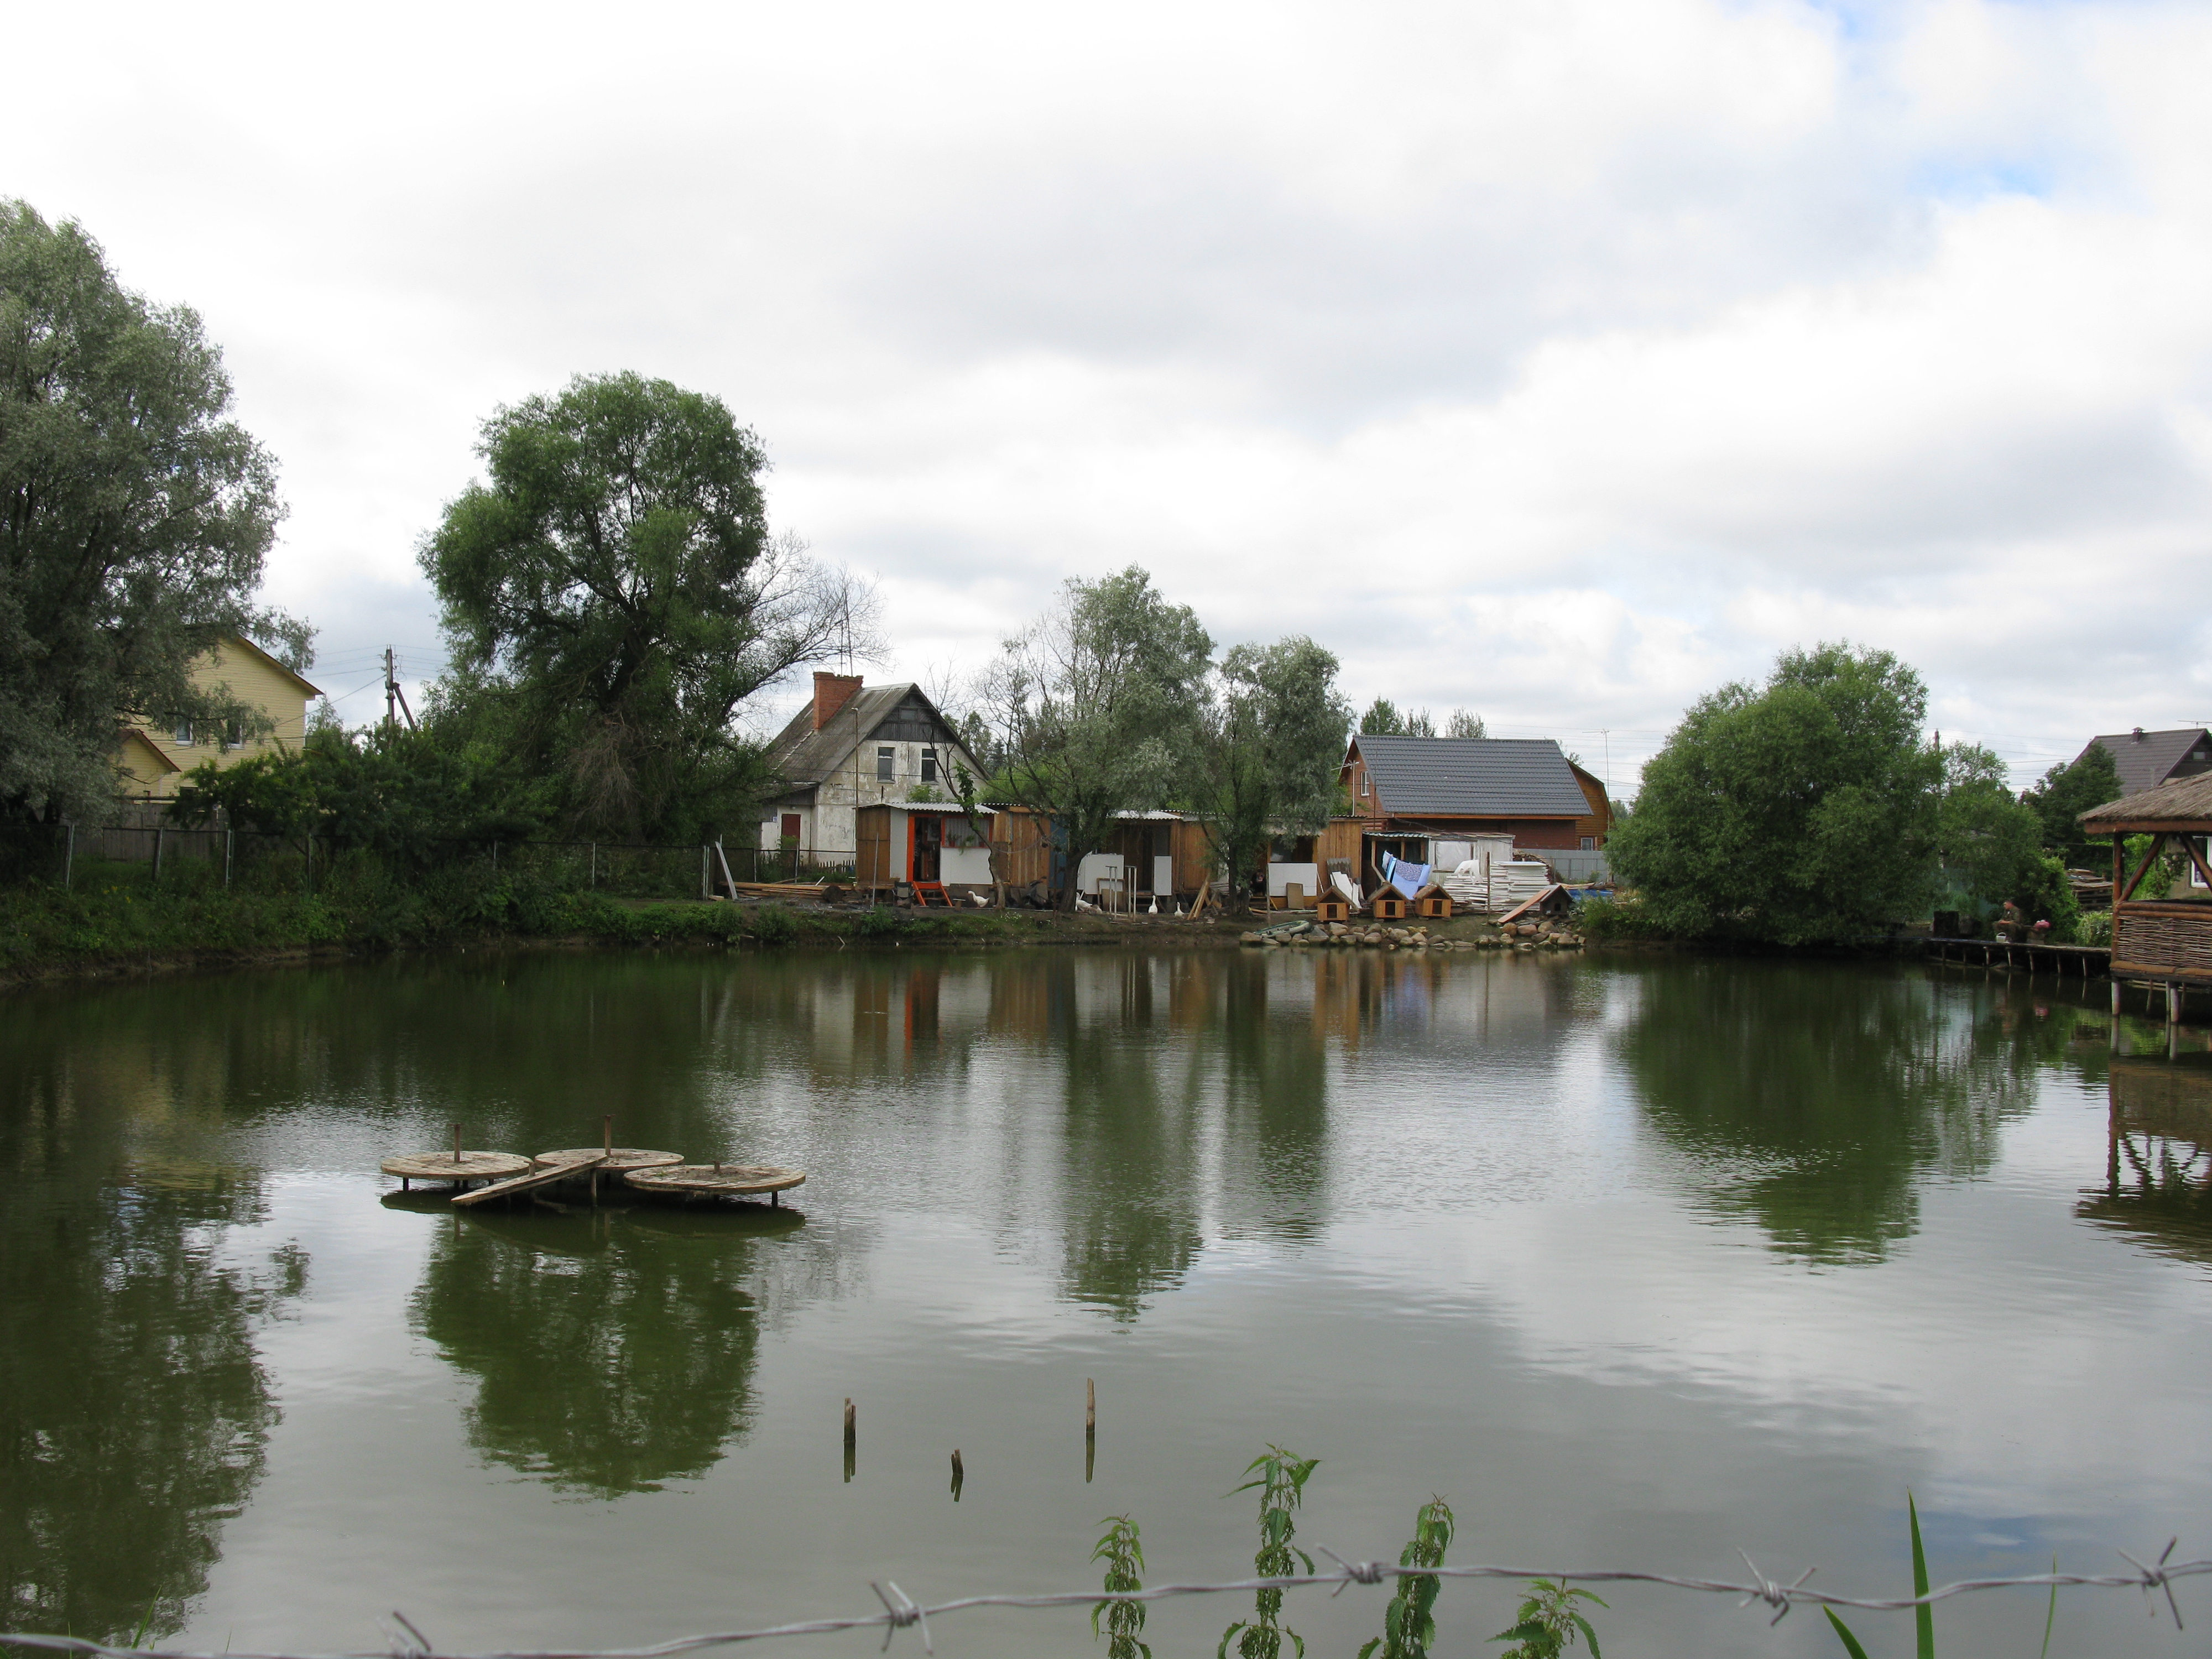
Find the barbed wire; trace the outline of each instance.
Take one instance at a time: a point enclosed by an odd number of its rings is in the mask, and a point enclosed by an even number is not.
[[[1335,1595],[1353,1584],[1378,1585],[1393,1577],[1548,1580],[1559,1583],[1631,1583],[1740,1596],[1739,1607],[1756,1601],[1775,1609],[1770,1627],[1799,1604],[1881,1612],[1916,1609],[1969,1593],[2016,1588],[2129,1588],[2163,1593],[2178,1630],[2184,1625],[2172,1588],[2175,1580],[2212,1573],[2212,1559],[2171,1562],[2178,1538],[2150,1565],[2116,1550],[2133,1571],[2107,1574],[2051,1573],[1960,1580],[1908,1598],[1858,1597],[1811,1589],[1812,1566],[1786,1583],[1765,1574],[1745,1551],[1738,1551],[1752,1578],[1748,1583],[1626,1570],[1575,1570],[1495,1565],[1417,1566],[1374,1561],[1348,1561],[1322,1546],[1316,1546],[1338,1565],[1332,1571],[1218,1582],[1170,1583],[1109,1594],[1096,1590],[1021,1595],[989,1593],[924,1606],[889,1579],[870,1583],[884,1612],[690,1636],[647,1646],[624,1649],[504,1650],[473,1653],[439,1649],[403,1612],[391,1614],[404,1635],[391,1632],[392,1645],[382,1651],[313,1656],[225,1650],[222,1654],[111,1645],[76,1637],[0,1632],[0,1646],[18,1645],[84,1656],[88,1659],[666,1659],[706,1649],[773,1638],[883,1627],[885,1651],[897,1630],[919,1626],[926,1653],[934,1654],[928,1620],[978,1607],[1046,1608],[1161,1601],[1181,1596],[1335,1585]]]

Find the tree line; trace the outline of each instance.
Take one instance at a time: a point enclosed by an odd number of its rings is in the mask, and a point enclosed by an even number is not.
[[[632,374],[606,374],[494,410],[477,435],[483,474],[458,492],[417,549],[451,653],[417,730],[319,720],[301,747],[192,774],[180,813],[368,848],[404,865],[435,861],[450,845],[548,834],[606,841],[749,840],[781,783],[755,716],[761,695],[807,661],[881,651],[873,591],[769,524],[764,446],[717,398]],[[130,716],[267,731],[266,720],[223,688],[195,685],[191,665],[233,633],[255,639],[301,670],[312,664],[312,629],[257,598],[282,513],[273,459],[231,417],[232,385],[197,316],[125,290],[82,228],[0,200],[0,817],[19,823],[96,818],[118,793],[118,723]],[[2017,798],[1987,749],[1923,742],[1927,693],[1916,672],[1886,653],[1828,645],[1784,654],[1765,685],[1729,684],[1698,702],[1650,766],[1608,849],[1650,924],[1674,933],[1803,941],[1854,936],[1954,898],[2014,902],[2061,923],[2072,915],[2065,865],[2089,861],[2074,815],[2119,793],[2110,757],[2099,748]],[[950,701],[981,775],[947,780],[964,800],[1018,803],[1051,816],[1070,865],[1108,843],[1121,811],[1177,807],[1208,825],[1218,871],[1250,872],[1273,837],[1311,834],[1348,805],[1337,781],[1354,713],[1336,687],[1337,658],[1305,635],[1219,649],[1191,607],[1172,603],[1136,564],[1095,580],[1073,580]],[[1355,722],[1364,735],[1482,737],[1481,717],[1458,708],[1443,720],[1378,696]]]
[[[2069,939],[2079,910],[2066,871],[2107,856],[2083,836],[2077,815],[2121,793],[2114,758],[2100,744],[2050,769],[2033,789],[2015,797],[2003,761],[1986,746],[1924,739],[1928,692],[1918,673],[1888,652],[1834,643],[1783,653],[1763,686],[1734,682],[1698,700],[1646,768],[1633,809],[1617,819],[1608,847],[1615,880],[1635,893],[1638,924],[1658,933],[1796,945],[1869,936],[1940,908],[1990,908],[2008,902]]]

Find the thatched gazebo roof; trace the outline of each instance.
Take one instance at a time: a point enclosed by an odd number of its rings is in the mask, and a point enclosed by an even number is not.
[[[2177,780],[2100,806],[2080,815],[2080,821],[2087,833],[2097,836],[2143,833],[2212,834],[2212,772]]]

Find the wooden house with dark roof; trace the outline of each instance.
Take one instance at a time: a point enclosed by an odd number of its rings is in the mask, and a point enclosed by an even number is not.
[[[2123,981],[2161,982],[2169,988],[2169,1014],[2179,1013],[2179,991],[2188,987],[2212,987],[2212,892],[2203,897],[2138,898],[2136,893],[2161,854],[2176,847],[2183,852],[2198,882],[2212,888],[2212,863],[2208,863],[2208,847],[2212,847],[2212,772],[2179,778],[2082,813],[2080,820],[2088,835],[2112,836],[2113,915],[2110,970],[2116,991]],[[2125,866],[2124,837],[2140,833],[2154,836],[2147,855],[2131,871]]]
[[[918,685],[909,683],[868,687],[860,677],[817,672],[812,696],[771,745],[768,765],[782,786],[764,808],[760,842],[763,850],[796,854],[794,865],[820,869],[852,866],[863,847],[896,839],[900,846],[884,855],[884,868],[900,880],[909,878],[917,836],[930,847],[945,847],[945,809],[929,810],[930,797],[940,803],[954,799],[951,769],[959,763],[981,782],[982,773],[949,723]],[[896,824],[872,812],[864,837],[860,813],[878,806],[896,809]],[[921,811],[907,811],[918,790],[922,795]]]
[[[1387,737],[1363,734],[1352,738],[1339,778],[1353,805],[1361,847],[1356,868],[1364,872],[1376,866],[1383,850],[1418,864],[1457,863],[1456,848],[1508,837],[1516,849],[1601,850],[1610,828],[1612,811],[1601,783],[1570,760],[1555,740]],[[1337,857],[1343,837],[1337,834],[1327,851]]]

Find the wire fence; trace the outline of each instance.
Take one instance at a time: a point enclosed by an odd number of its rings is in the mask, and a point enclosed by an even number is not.
[[[890,1580],[871,1582],[883,1611],[745,1630],[708,1632],[645,1646],[619,1649],[466,1651],[440,1647],[401,1612],[394,1611],[391,1646],[382,1651],[320,1655],[227,1650],[221,1655],[107,1644],[76,1637],[27,1633],[0,1634],[0,1644],[115,1659],[658,1659],[757,1640],[882,1628],[885,1651],[897,1630],[917,1627],[926,1652],[934,1655],[929,1620],[975,1608],[1103,1607],[1117,1602],[1150,1602],[1185,1596],[1334,1585],[1338,1593],[1352,1585],[1379,1585],[1395,1577],[1552,1582],[1559,1584],[1638,1583],[1739,1597],[1739,1605],[1772,1608],[1771,1626],[1798,1605],[1877,1612],[1902,1612],[1978,1592],[2012,1589],[2106,1588],[2161,1593],[2178,1630],[2185,1627],[2173,1587],[2176,1581],[2212,1573],[2212,1560],[2171,1561],[2177,1539],[2152,1563],[2118,1550],[2132,1571],[2106,1574],[2051,1573],[1960,1580],[1907,1598],[1856,1597],[1810,1588],[1816,1568],[1808,1568],[1787,1583],[1770,1577],[1741,1549],[1748,1579],[1711,1579],[1630,1570],[1490,1565],[1423,1566],[1348,1559],[1318,1546],[1338,1565],[1322,1572],[1219,1582],[1170,1583],[1109,1594],[1091,1590],[1023,1595],[988,1593],[925,1606]]]
[[[222,828],[185,828],[165,823],[149,812],[132,823],[10,826],[0,833],[0,884],[45,882],[67,888],[118,884],[254,886],[312,893],[349,858],[363,855],[422,866],[477,865],[562,890],[592,890],[623,899],[704,899],[733,884],[770,884],[852,880],[852,854],[714,843],[657,843],[430,836],[414,840],[400,853],[362,849],[314,835],[288,836]]]

